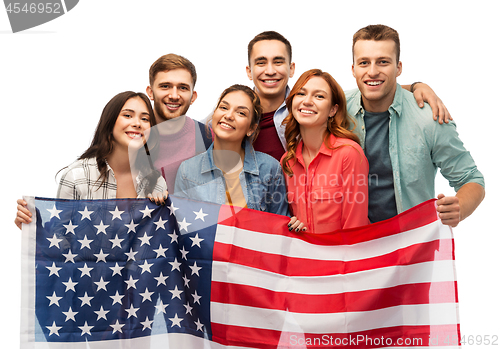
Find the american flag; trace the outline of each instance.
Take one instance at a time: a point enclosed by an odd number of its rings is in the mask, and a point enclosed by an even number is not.
[[[386,221],[359,228],[317,235],[288,232],[286,225],[289,218],[256,211],[171,197],[166,206],[157,206],[149,201],[132,199],[81,201],[29,198],[31,211],[36,213],[35,222],[23,227],[23,291],[21,344],[23,348],[126,348],[312,348],[457,347],[460,339],[452,230],[437,219],[434,200],[429,201]]]

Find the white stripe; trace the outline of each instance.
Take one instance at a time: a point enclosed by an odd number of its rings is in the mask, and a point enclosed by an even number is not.
[[[167,333],[152,336],[129,339],[109,340],[87,342],[57,343],[48,343],[44,342],[34,343],[21,343],[21,349],[83,349],[113,349],[136,348],[161,349],[195,348],[200,349],[243,349],[248,347],[232,346],[225,346],[206,339],[187,334],[177,333]]]
[[[422,263],[406,266],[395,266],[369,270],[354,273],[316,277],[290,277],[250,267],[223,262],[213,262],[212,279],[214,281],[259,287],[278,292],[291,292],[310,295],[333,294],[365,290],[386,288],[406,284],[432,282],[455,281],[454,262],[446,260]]]
[[[293,313],[285,311],[251,307],[212,302],[211,309],[212,323],[282,331],[287,331],[287,328],[300,328],[303,333],[319,334],[332,333],[349,333],[396,326],[433,325],[458,324],[457,312],[458,304],[452,303],[434,304],[405,305],[369,311],[320,314]]]
[[[67,8],[65,2],[65,0],[61,0],[61,2],[64,13],[67,13]]]
[[[437,221],[422,227],[386,237],[352,245],[330,246],[322,246],[311,244],[295,238],[278,235],[261,233],[229,226],[218,225],[215,241],[226,244],[232,244],[236,246],[262,252],[301,258],[321,260],[339,260],[350,261],[370,258],[386,254],[405,247],[425,242],[433,241],[439,239],[452,239],[452,234],[451,229],[447,226],[442,225],[441,221]]]

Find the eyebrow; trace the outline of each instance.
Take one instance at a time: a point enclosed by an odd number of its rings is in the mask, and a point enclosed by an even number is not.
[[[249,111],[251,110],[248,107],[244,106],[237,106],[236,109],[245,109]],[[230,104],[224,100],[222,100],[219,104],[219,105],[223,104],[229,106],[230,106]]]
[[[255,62],[260,61],[267,61],[268,59],[268,58],[264,56],[260,56],[255,58]],[[285,60],[286,62],[286,57],[282,56],[276,56],[271,58],[273,59],[271,60]]]
[[[122,109],[121,113],[122,112],[126,111],[136,113],[136,111],[132,109]],[[140,114],[145,114],[149,116],[149,113],[147,112],[143,112]]]

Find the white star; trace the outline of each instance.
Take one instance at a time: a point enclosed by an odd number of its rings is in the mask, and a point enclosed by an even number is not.
[[[147,260],[145,260],[143,264],[138,266],[142,269],[141,274],[144,274],[142,273],[147,272],[151,273],[151,271],[150,269],[152,265],[153,267],[153,263],[149,264]]]
[[[56,326],[56,324],[54,320],[52,326],[46,326],[46,328],[50,330],[49,336],[53,334],[56,334],[58,337],[59,335],[58,331],[63,327]]]
[[[84,239],[80,240],[76,240],[81,243],[81,249],[86,248],[91,249],[90,247],[90,243],[94,242],[92,241],[94,240],[89,240],[85,234]]]
[[[157,285],[158,287],[161,283],[162,284],[166,286],[166,284],[165,280],[170,276],[163,276],[162,272],[161,271],[159,277],[155,277],[153,278],[157,280]]]
[[[195,244],[196,245],[201,248],[201,244],[200,246],[201,241],[205,240],[200,238],[199,237],[198,232],[194,238],[189,237],[192,241],[192,246],[191,246],[192,248]]]
[[[81,337],[82,336],[85,334],[91,335],[90,330],[95,326],[90,326],[86,323],[88,322],[86,320],[84,326],[78,326],[82,331]]]
[[[173,271],[175,269],[179,271],[180,271],[180,268],[179,268],[182,263],[178,262],[176,257],[174,260],[174,262],[170,262],[168,263],[172,265],[172,267],[171,271]]]
[[[180,251],[182,255],[182,259],[188,260],[187,259],[187,254],[190,252],[186,250],[185,249],[183,245],[182,248]]]
[[[54,291],[52,295],[53,296],[46,296],[50,301],[49,306],[53,305],[54,304],[58,306],[59,308],[59,300],[63,298],[64,297],[58,297]]]
[[[128,228],[128,232],[126,233],[135,232],[135,229],[139,224],[134,223],[133,219],[132,219],[130,224],[126,224],[124,225]]]
[[[49,220],[54,217],[58,217],[56,218],[60,219],[59,213],[63,211],[62,210],[58,210],[57,211],[56,206],[55,203],[52,209],[47,209],[51,214]]]
[[[113,267],[109,267],[113,272],[112,276],[115,276],[113,275],[117,274],[121,276],[121,270],[125,268],[124,267],[120,267],[117,262],[115,262],[115,266]]]
[[[96,235],[98,235],[100,233],[105,233],[103,234],[107,235],[106,231],[106,228],[110,227],[108,226],[110,225],[104,225],[102,219],[99,225],[94,225],[95,228],[97,228],[97,232]]]
[[[139,246],[143,246],[145,244],[150,245],[149,240],[153,238],[153,236],[148,236],[146,232],[145,232],[143,236],[142,237],[138,237],[139,240],[141,240],[141,245]]]
[[[121,301],[124,296],[125,295],[120,295],[117,290],[114,296],[110,296],[111,299],[113,299],[113,301],[112,305],[116,304],[114,303],[119,303],[121,306],[122,302],[123,301]]]
[[[204,223],[204,217],[208,215],[208,214],[203,213],[203,209],[201,208],[200,207],[200,211],[197,212],[195,211],[192,212],[195,213],[196,217],[195,220],[199,219],[203,221]]]
[[[129,280],[124,280],[124,281],[127,285],[127,291],[129,288],[133,288],[136,289],[136,285],[135,285],[139,280],[140,279],[135,279],[135,281],[132,277],[132,275],[130,275]]]
[[[83,297],[78,297],[81,301],[82,302],[81,306],[82,308],[85,304],[91,307],[90,301],[95,297],[89,297],[86,291]]]
[[[146,328],[151,329],[152,329],[151,324],[152,326],[153,320],[149,320],[149,319],[146,315],[146,318],[144,322],[140,322],[143,327],[143,332]]]
[[[185,285],[188,289],[189,287],[190,278],[189,280],[185,274],[183,278],[184,282],[184,287]]]
[[[139,293],[139,294],[142,298],[142,302],[141,303],[145,302],[147,300],[152,301],[151,296],[152,295],[155,293],[153,292],[148,291],[148,290],[147,286],[145,290],[143,293]]]
[[[122,239],[118,238],[118,234],[116,234],[114,238],[109,240],[112,244],[111,250],[112,249],[115,247],[121,248],[121,242],[125,239]]]
[[[58,239],[55,233],[54,233],[52,238],[46,238],[50,243],[50,244],[49,248],[55,246],[60,249],[59,244],[63,239]]]
[[[90,277],[90,271],[94,268],[89,267],[88,268],[86,263],[85,262],[84,267],[80,268],[76,268],[80,270],[82,274],[81,275],[82,278],[85,274],[86,275]]]
[[[72,290],[74,292],[76,292],[75,286],[79,283],[75,282],[73,282],[71,278],[71,276],[67,282],[62,282],[66,287],[66,288],[65,292],[69,292],[67,291]]]
[[[189,301],[188,303],[183,305],[186,309],[186,315],[188,314],[192,315],[192,312],[191,312],[193,308],[189,305]]]
[[[71,221],[71,219],[69,223],[70,224],[64,225],[64,224],[62,225],[66,228],[66,232],[65,234],[71,233],[75,234],[75,231],[74,230],[79,226],[77,225],[73,225]]]
[[[203,325],[200,321],[198,317],[198,321],[196,322],[195,323],[197,327],[197,331],[199,331],[203,332]]]
[[[178,290],[177,284],[176,286],[175,284],[175,288],[174,290],[170,290],[168,291],[172,293],[172,299],[177,298],[181,300],[181,296],[180,298],[181,293],[183,293],[183,291],[182,290]]]
[[[169,237],[171,237],[171,243],[175,242],[174,241],[178,243],[177,237],[178,239],[178,235],[175,231],[175,230],[171,233],[173,234],[168,234]]]
[[[160,298],[158,303],[159,304],[154,307],[157,309],[157,313],[156,314],[162,313],[166,314],[165,308],[169,305],[167,304],[163,304],[162,300]]]
[[[113,215],[112,220],[117,219],[118,219],[122,220],[121,215],[124,211],[119,211],[117,206],[116,206],[114,211],[108,211]]]
[[[104,310],[102,306],[101,306],[99,311],[94,311],[97,315],[98,316],[96,321],[97,321],[102,318],[102,319],[107,320],[106,315],[109,311],[110,310]]]
[[[78,211],[82,216],[81,220],[83,221],[85,219],[91,220],[90,215],[94,212],[92,211],[88,211],[87,207],[86,205],[84,211]]]
[[[163,248],[161,244],[160,244],[158,249],[154,249],[153,251],[157,254],[156,258],[159,258],[160,256],[165,257],[165,252],[169,249],[167,248]]]
[[[70,262],[75,263],[74,258],[79,255],[75,254],[73,254],[71,250],[69,250],[67,254],[61,254],[66,258],[65,263],[68,262]]]
[[[161,228],[161,229],[165,229],[164,225],[169,221],[167,220],[163,221],[161,217],[160,217],[158,221],[153,223],[157,226],[156,229],[157,230]]]
[[[107,291],[106,285],[110,282],[108,281],[104,281],[102,275],[99,282],[94,282],[98,288],[97,288],[96,292],[102,289],[105,291]]]
[[[65,322],[71,320],[75,322],[76,322],[75,315],[79,313],[78,312],[74,312],[70,306],[69,309],[67,312],[62,312],[66,317]]]
[[[131,304],[129,309],[125,309],[125,310],[128,314],[128,315],[127,319],[131,317],[132,316],[137,318],[137,313],[136,315],[137,311],[141,308],[134,308],[133,304]]]
[[[201,305],[200,300],[201,296],[198,295],[196,289],[194,294],[192,294],[193,300],[194,298],[194,303],[197,303]]]
[[[51,267],[46,266],[46,268],[50,271],[49,276],[50,277],[52,275],[57,275],[55,276],[59,277],[58,271],[62,269],[61,267],[56,267],[55,262],[53,262]]]
[[[107,254],[103,253],[102,249],[100,249],[100,253],[99,254],[95,254],[93,255],[97,257],[97,261],[95,262],[104,261],[102,262],[106,263],[106,259],[105,258],[110,254]]]
[[[179,227],[179,231],[184,230],[187,232],[188,232],[188,229],[187,229],[190,224],[191,226],[191,223],[186,222],[186,218],[183,218],[183,221],[179,222],[178,221]]]
[[[115,321],[117,322],[113,325],[114,324],[109,325],[113,328],[113,334],[118,331],[118,332],[123,333],[122,331],[122,327],[126,324],[124,323],[125,324],[120,324],[118,320]]]
[[[167,207],[170,209],[170,215],[174,215],[175,211],[179,209],[180,208],[175,207],[173,202],[172,201],[170,206]]]
[[[139,253],[138,252],[134,252],[131,246],[130,251],[131,252],[125,252],[125,253],[128,257],[127,261],[132,260],[136,261],[135,260],[135,254]]]
[[[176,326],[181,327],[180,324],[180,323],[183,319],[178,317],[176,313],[174,318],[169,318],[170,322],[171,320],[172,322],[171,328],[172,327]]]
[[[200,276],[199,274],[199,270],[203,269],[201,268],[203,267],[198,267],[196,261],[195,261],[193,266],[188,266],[191,268],[192,272],[191,276],[192,275],[195,274],[199,276]]]
[[[155,211],[153,210],[155,209],[150,209],[147,205],[146,208],[143,210],[139,210],[139,211],[144,214],[143,215],[142,219],[143,219],[147,216],[151,218],[151,212]]]

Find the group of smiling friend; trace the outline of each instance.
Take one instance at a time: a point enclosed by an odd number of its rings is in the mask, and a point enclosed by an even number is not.
[[[287,86],[295,71],[290,42],[279,33],[272,31],[260,33],[249,42],[247,74],[255,88],[237,84],[223,91],[210,118],[204,124],[185,115],[197,97],[195,86],[197,77],[194,65],[181,55],[169,54],[161,57],[150,67],[147,94],[126,91],[113,97],[104,108],[91,145],[77,160],[62,171],[57,197],[68,199],[103,199],[148,197],[158,204],[164,203],[168,194],[291,216],[287,229],[299,232],[326,233],[385,220],[435,196],[434,183],[437,167],[455,190],[456,196],[437,195],[437,212],[443,224],[454,226],[471,214],[485,197],[484,178],[458,136],[455,125],[443,104],[430,87],[423,83],[401,86],[396,81],[402,70],[399,37],[395,29],[382,25],[369,25],[353,35],[353,58],[352,73],[359,88],[345,93],[330,74],[319,69],[312,69],[303,73],[291,89]],[[15,223],[19,227],[32,221],[26,202],[20,198]]]

